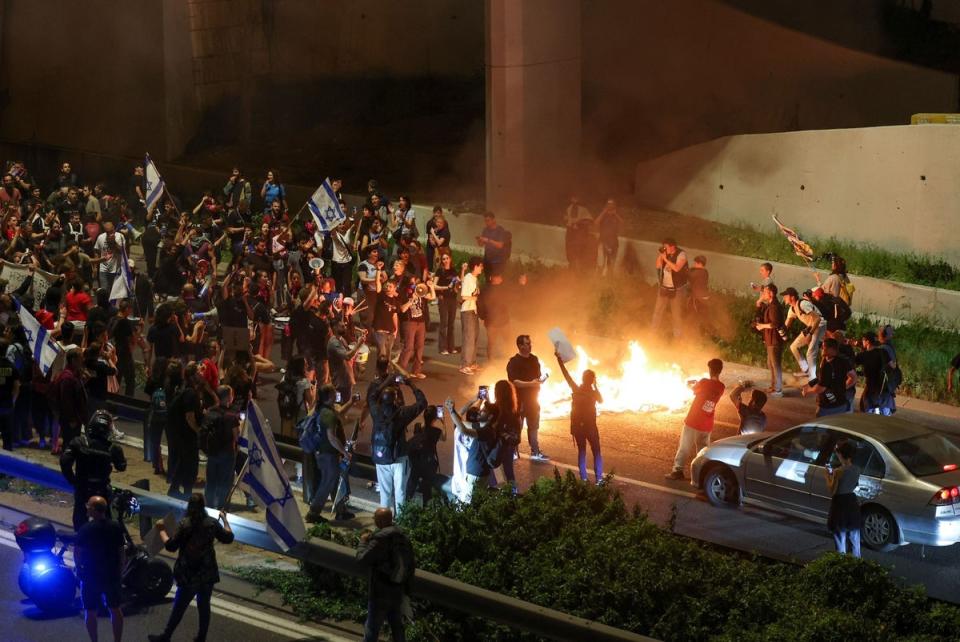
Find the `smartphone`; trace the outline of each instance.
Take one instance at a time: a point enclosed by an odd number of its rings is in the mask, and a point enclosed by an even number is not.
[[[436,415],[437,419],[443,419],[444,415],[444,410],[443,406],[438,405],[436,408]]]
[[[545,382],[548,378],[549,377],[549,373],[544,373],[539,377],[539,381],[542,383]]]
[[[241,422],[245,421],[246,417],[246,413],[244,412],[240,412],[239,415]]]
[[[482,400],[487,400],[488,394],[489,386],[485,385],[480,385],[478,391],[478,398]]]
[[[342,403],[342,395],[340,391],[337,391],[336,394],[336,396],[335,400],[337,404]]]

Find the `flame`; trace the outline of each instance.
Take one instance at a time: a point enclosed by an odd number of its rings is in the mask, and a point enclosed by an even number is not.
[[[628,346],[628,357],[618,365],[615,375],[598,371],[599,360],[591,357],[582,346],[576,346],[577,358],[566,365],[575,382],[580,383],[584,369],[593,369],[597,375],[597,386],[603,397],[603,403],[599,404],[598,411],[611,413],[634,412],[649,412],[659,410],[677,411],[686,407],[694,396],[687,383],[687,379],[678,365],[660,366],[651,365],[645,352],[637,341],[631,341]],[[541,387],[539,398],[541,407],[541,415],[545,420],[569,417],[571,392],[561,373],[542,368],[546,372],[550,372],[550,377]]]

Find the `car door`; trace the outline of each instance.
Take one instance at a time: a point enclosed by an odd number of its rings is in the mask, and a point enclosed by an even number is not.
[[[784,432],[754,447],[745,458],[745,493],[747,497],[760,500],[785,509],[806,513],[810,513],[810,483],[816,463],[828,455],[831,437],[828,429],[818,426],[800,426]]]
[[[861,468],[860,480],[855,493],[861,501],[872,499],[879,494],[886,470],[883,458],[874,446],[867,440],[848,433],[831,430],[833,444],[843,438],[853,443],[857,448],[852,462]],[[826,521],[829,511],[831,497],[826,480],[825,465],[828,461],[834,467],[841,465],[831,446],[829,456],[825,457],[816,465],[811,467],[811,491],[810,502],[813,513]]]

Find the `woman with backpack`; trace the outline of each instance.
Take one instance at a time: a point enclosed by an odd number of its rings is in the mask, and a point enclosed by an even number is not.
[[[171,538],[166,532],[162,521],[157,524],[157,529],[167,551],[179,552],[174,568],[177,590],[172,609],[163,633],[147,635],[150,642],[169,642],[192,600],[196,597],[199,620],[199,629],[195,640],[205,642],[211,618],[211,601],[214,584],[220,581],[214,545],[215,540],[228,545],[233,542],[234,536],[224,511],[219,512],[219,521],[207,516],[204,498],[200,493],[194,493],[189,497],[185,519],[180,521],[178,531]]]
[[[578,450],[578,461],[580,480],[588,481],[586,462],[586,446],[588,442],[593,455],[595,479],[598,485],[603,484],[603,467],[599,436],[596,419],[597,415],[597,404],[603,401],[602,396],[597,388],[595,372],[589,369],[583,372],[581,385],[576,384],[568,371],[560,354],[556,351],[557,360],[562,373],[572,393],[571,406],[571,434]]]
[[[855,288],[851,282],[847,274],[847,268],[845,259],[837,255],[829,255],[831,258],[831,273],[822,284],[820,274],[815,272],[815,277],[818,284],[824,291],[831,295],[840,299],[849,306],[852,305],[852,298]]]

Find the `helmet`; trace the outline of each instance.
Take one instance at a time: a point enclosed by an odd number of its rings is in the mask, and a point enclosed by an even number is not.
[[[87,424],[86,429],[86,433],[89,437],[107,439],[111,436],[113,424],[113,418],[110,413],[105,410],[97,410],[93,415]]]

